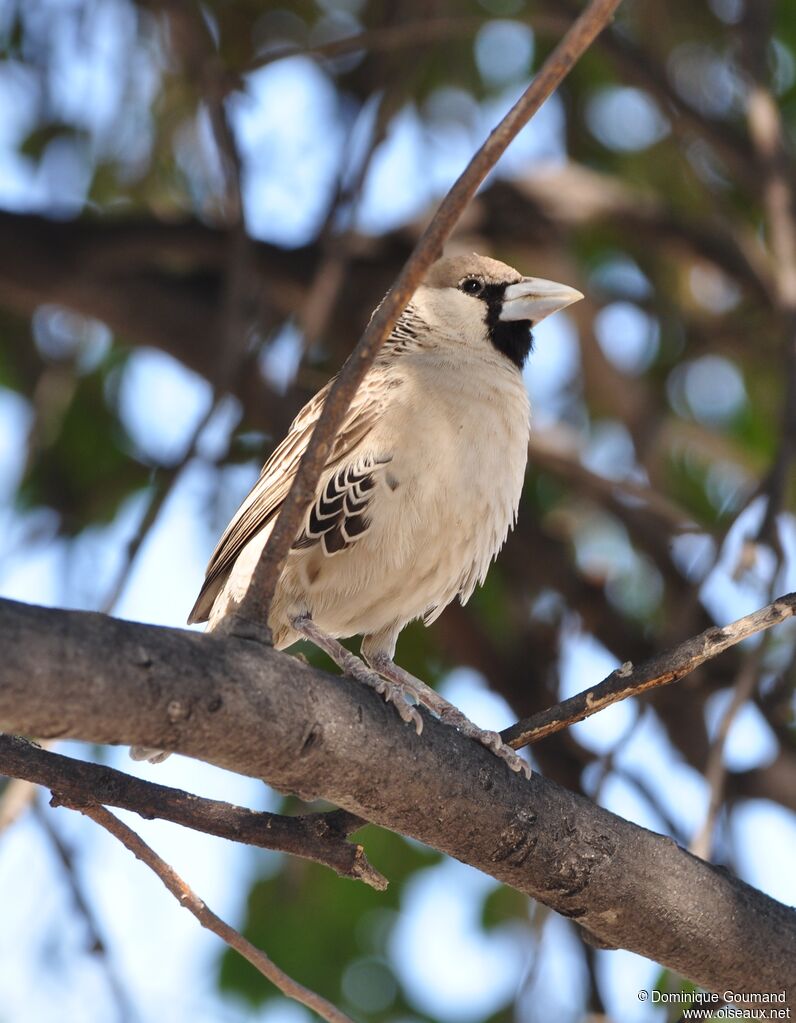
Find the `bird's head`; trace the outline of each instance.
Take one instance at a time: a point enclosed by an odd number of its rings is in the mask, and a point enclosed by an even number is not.
[[[548,316],[583,298],[582,294],[573,288],[540,278],[525,277],[509,266],[491,258],[472,254],[441,258],[430,269],[412,301],[413,308],[429,326],[444,335],[477,350],[489,345],[522,369],[532,345],[531,329]]]

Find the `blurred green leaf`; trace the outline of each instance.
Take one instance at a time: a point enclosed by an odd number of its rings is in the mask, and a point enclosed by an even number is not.
[[[55,140],[60,138],[87,143],[89,139],[88,133],[72,124],[55,121],[41,125],[28,134],[20,144],[19,149],[20,154],[38,160],[43,156],[48,146]]]
[[[390,833],[370,826],[357,833],[354,839],[364,846],[370,862],[390,880],[388,891],[379,893],[361,883],[341,879],[331,871],[316,864],[285,858],[278,873],[255,882],[249,894],[243,933],[292,976],[339,1004],[342,1000],[341,981],[347,964],[361,955],[384,955],[395,912],[399,908],[402,883],[411,873],[439,861],[440,855]],[[222,990],[234,992],[255,1006],[278,995],[275,990],[238,954],[228,951],[222,957],[219,979]]]
[[[509,921],[521,920],[527,922],[529,905],[527,898],[514,889],[504,885],[500,885],[490,892],[484,902],[482,908],[481,923],[485,930],[489,931]]]
[[[105,399],[108,377],[119,357],[118,352],[98,370],[78,377],[72,376],[62,367],[48,369],[46,379],[52,392],[46,404],[38,406],[32,451],[17,497],[17,504],[21,511],[43,506],[57,510],[64,533],[74,534],[92,524],[110,522],[125,499],[148,483],[151,470],[132,455],[132,445],[116,412]]]

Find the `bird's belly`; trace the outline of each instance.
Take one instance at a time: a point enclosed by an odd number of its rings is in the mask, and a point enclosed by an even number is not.
[[[413,445],[396,445],[396,453],[373,493],[370,529],[349,548],[329,557],[319,546],[292,555],[279,589],[293,610],[301,601],[322,630],[339,637],[380,632],[446,606],[457,594],[466,600],[498,551],[515,517],[524,474],[527,449],[527,418],[514,422],[502,409],[496,409],[493,414],[482,415],[477,423],[434,423],[416,432]]]

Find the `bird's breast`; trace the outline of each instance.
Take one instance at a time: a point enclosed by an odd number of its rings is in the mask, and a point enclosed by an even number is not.
[[[470,581],[482,578],[516,516],[526,466],[530,408],[522,378],[512,371],[489,381],[475,376],[463,381],[437,373],[406,382],[400,401],[383,419],[384,439],[391,438],[392,461],[385,474],[386,487],[380,492],[385,529],[402,550],[398,553],[420,565],[435,558],[443,564],[446,590],[464,580],[464,588],[471,590]]]

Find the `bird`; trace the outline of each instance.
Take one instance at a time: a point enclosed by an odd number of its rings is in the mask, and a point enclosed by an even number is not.
[[[414,619],[430,625],[454,598],[464,604],[484,577],[516,521],[526,467],[531,411],[522,372],[533,345],[532,329],[546,317],[584,297],[575,288],[523,274],[498,260],[474,254],[445,256],[430,267],[365,376],[330,447],[328,458],[278,581],[267,624],[279,650],[306,638],[330,655],[343,671],[376,689],[419,734],[424,723],[417,704],[491,750],[514,771],[530,776],[530,766],[494,732],[479,728],[430,687],[393,661],[399,633]],[[189,624],[207,622],[207,631],[220,630],[241,603],[331,387],[332,380],[304,406],[264,466],[255,485],[229,523],[210,558],[203,585],[188,618]],[[338,640],[362,635],[361,658],[350,653]],[[157,762],[157,752],[135,746],[132,756]]]

